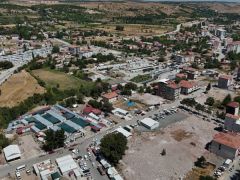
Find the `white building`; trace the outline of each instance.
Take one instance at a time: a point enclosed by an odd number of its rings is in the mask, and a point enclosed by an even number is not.
[[[21,157],[21,153],[20,149],[18,145],[10,145],[6,147],[3,149],[3,151],[7,162],[8,161],[12,161],[18,159],[22,158]]]
[[[68,174],[71,171],[76,170],[74,169],[79,169],[79,167],[71,155],[67,155],[56,159],[56,162],[59,168],[61,173],[64,175]]]
[[[131,133],[120,126],[120,127],[115,130],[115,132],[121,133],[121,134],[127,138],[130,138],[132,135],[132,133]]]
[[[226,30],[225,30],[221,28],[220,28],[216,30],[216,36],[220,38],[222,40],[225,38],[226,34]]]
[[[156,129],[158,126],[159,128],[159,122],[152,120],[154,119],[148,118],[144,118],[144,119],[140,121],[142,125],[151,130]]]
[[[228,44],[227,47],[227,52],[229,52],[240,53],[240,41],[235,41],[233,42]]]

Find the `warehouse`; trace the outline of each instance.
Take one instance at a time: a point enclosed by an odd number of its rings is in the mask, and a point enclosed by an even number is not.
[[[71,155],[67,155],[56,159],[56,162],[59,168],[61,173],[64,175],[66,175],[71,171],[76,170],[74,169],[79,169],[79,167],[72,157]]]
[[[18,159],[22,158],[21,157],[21,152],[18,145],[10,145],[6,147],[3,149],[3,151],[7,162],[12,161]]]
[[[131,133],[120,126],[120,127],[115,130],[116,132],[120,133],[127,138],[130,138],[132,135],[132,133]]]
[[[144,118],[144,119],[140,121],[142,125],[148,129],[152,130],[157,128],[158,126],[159,128],[159,122],[152,120],[154,119],[148,118]]]

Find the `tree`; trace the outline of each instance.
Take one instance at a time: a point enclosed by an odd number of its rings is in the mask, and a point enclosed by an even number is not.
[[[210,105],[208,106],[213,106],[213,105],[215,101],[213,97],[208,97],[206,100],[205,104]]]
[[[52,53],[59,53],[60,49],[59,50],[59,46],[53,46]]]
[[[102,107],[101,110],[105,112],[109,112],[108,113],[112,112],[113,108],[114,109],[112,104],[111,103],[107,101],[103,101]]]
[[[206,91],[209,91],[211,88],[211,84],[210,82],[206,88]]]
[[[206,160],[204,156],[200,156],[202,157],[199,157],[195,163],[194,162],[195,166],[203,168],[205,167],[207,162],[206,161]]]
[[[117,31],[124,31],[124,26],[120,25],[117,25],[116,28]]]
[[[217,179],[213,177],[208,175],[207,176],[203,176],[201,175],[199,179],[200,180],[215,180]]]
[[[205,111],[205,109],[204,105],[202,105],[199,103],[197,103],[196,107],[195,107],[197,111]]]
[[[100,151],[103,155],[111,164],[116,165],[118,164],[119,160],[121,160],[123,155],[125,154],[125,150],[127,149],[127,140],[125,136],[124,136],[120,133],[112,133],[104,136],[101,140],[100,147]]]
[[[141,85],[141,87],[139,87],[138,92],[139,93],[141,94],[144,93],[144,89]]]
[[[59,148],[64,146],[65,135],[64,134],[64,130],[60,129],[62,130],[58,130],[55,132],[52,130],[48,130],[44,133],[46,134],[45,139],[45,144],[43,145],[43,149],[46,151],[52,151],[54,149]]]
[[[224,106],[225,106],[230,102],[232,101],[232,98],[230,94],[229,94],[223,99],[222,104]]]

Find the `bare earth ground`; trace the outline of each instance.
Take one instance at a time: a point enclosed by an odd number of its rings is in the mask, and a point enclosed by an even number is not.
[[[205,150],[205,146],[212,138],[212,136],[217,132],[214,129],[215,125],[209,122],[204,121],[195,117],[191,116],[184,120],[171,125],[161,131],[157,132],[153,132],[137,133],[131,138],[128,145],[129,147],[123,159],[122,164],[120,167],[124,176],[127,180],[145,180],[147,179],[152,180],[164,180],[177,179],[186,175],[192,168],[196,159],[205,153],[209,153]],[[164,148],[166,149],[166,155],[162,157],[161,153]]]
[[[0,106],[6,106],[10,107],[14,106],[18,104],[29,97],[36,93],[41,94],[45,92],[44,88],[42,87],[38,84],[36,79],[32,77],[29,73],[25,71],[20,71],[22,72],[13,75],[5,82],[0,86],[1,93],[0,98]]]
[[[18,138],[18,139],[20,146],[20,147],[22,154],[22,159],[27,159],[32,157],[36,157],[37,156],[42,152],[39,146],[40,145],[36,143],[38,142],[35,142],[32,136],[33,135],[25,135]]]

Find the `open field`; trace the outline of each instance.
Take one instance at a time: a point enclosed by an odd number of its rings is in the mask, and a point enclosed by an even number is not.
[[[41,94],[45,92],[44,88],[39,85],[36,79],[32,77],[29,73],[25,71],[20,71],[22,72],[13,75],[5,82],[0,86],[1,93],[0,98],[0,104],[1,108],[3,106],[11,107],[16,105],[34,94]]]
[[[130,140],[128,145],[129,149],[127,150],[126,154],[123,159],[119,168],[122,170],[122,174],[126,177],[127,180],[136,180],[134,179],[142,180],[149,179],[160,180],[164,180],[177,179],[186,175],[192,169],[197,158],[203,155],[209,154],[209,152],[205,149],[205,145],[212,139],[212,137],[216,132],[214,129],[215,125],[211,122],[207,122],[193,116],[191,116],[184,120],[170,125],[165,128],[155,132],[147,132],[135,133]],[[166,149],[166,155],[162,157],[161,153],[163,149]]]
[[[39,78],[45,82],[47,86],[52,87],[56,87],[58,84],[60,90],[64,90],[78,88],[82,85],[80,84],[87,84],[87,82],[79,79],[75,77],[62,72],[52,70],[44,69],[33,70],[34,77],[35,76]]]
[[[101,30],[112,33],[117,33],[125,35],[159,35],[164,33],[173,29],[172,27],[172,29],[169,27],[156,25],[152,25],[134,24],[117,24],[124,26],[124,31],[116,31],[116,24],[93,24],[90,29],[94,28],[95,29]],[[86,29],[88,29],[87,27]]]

